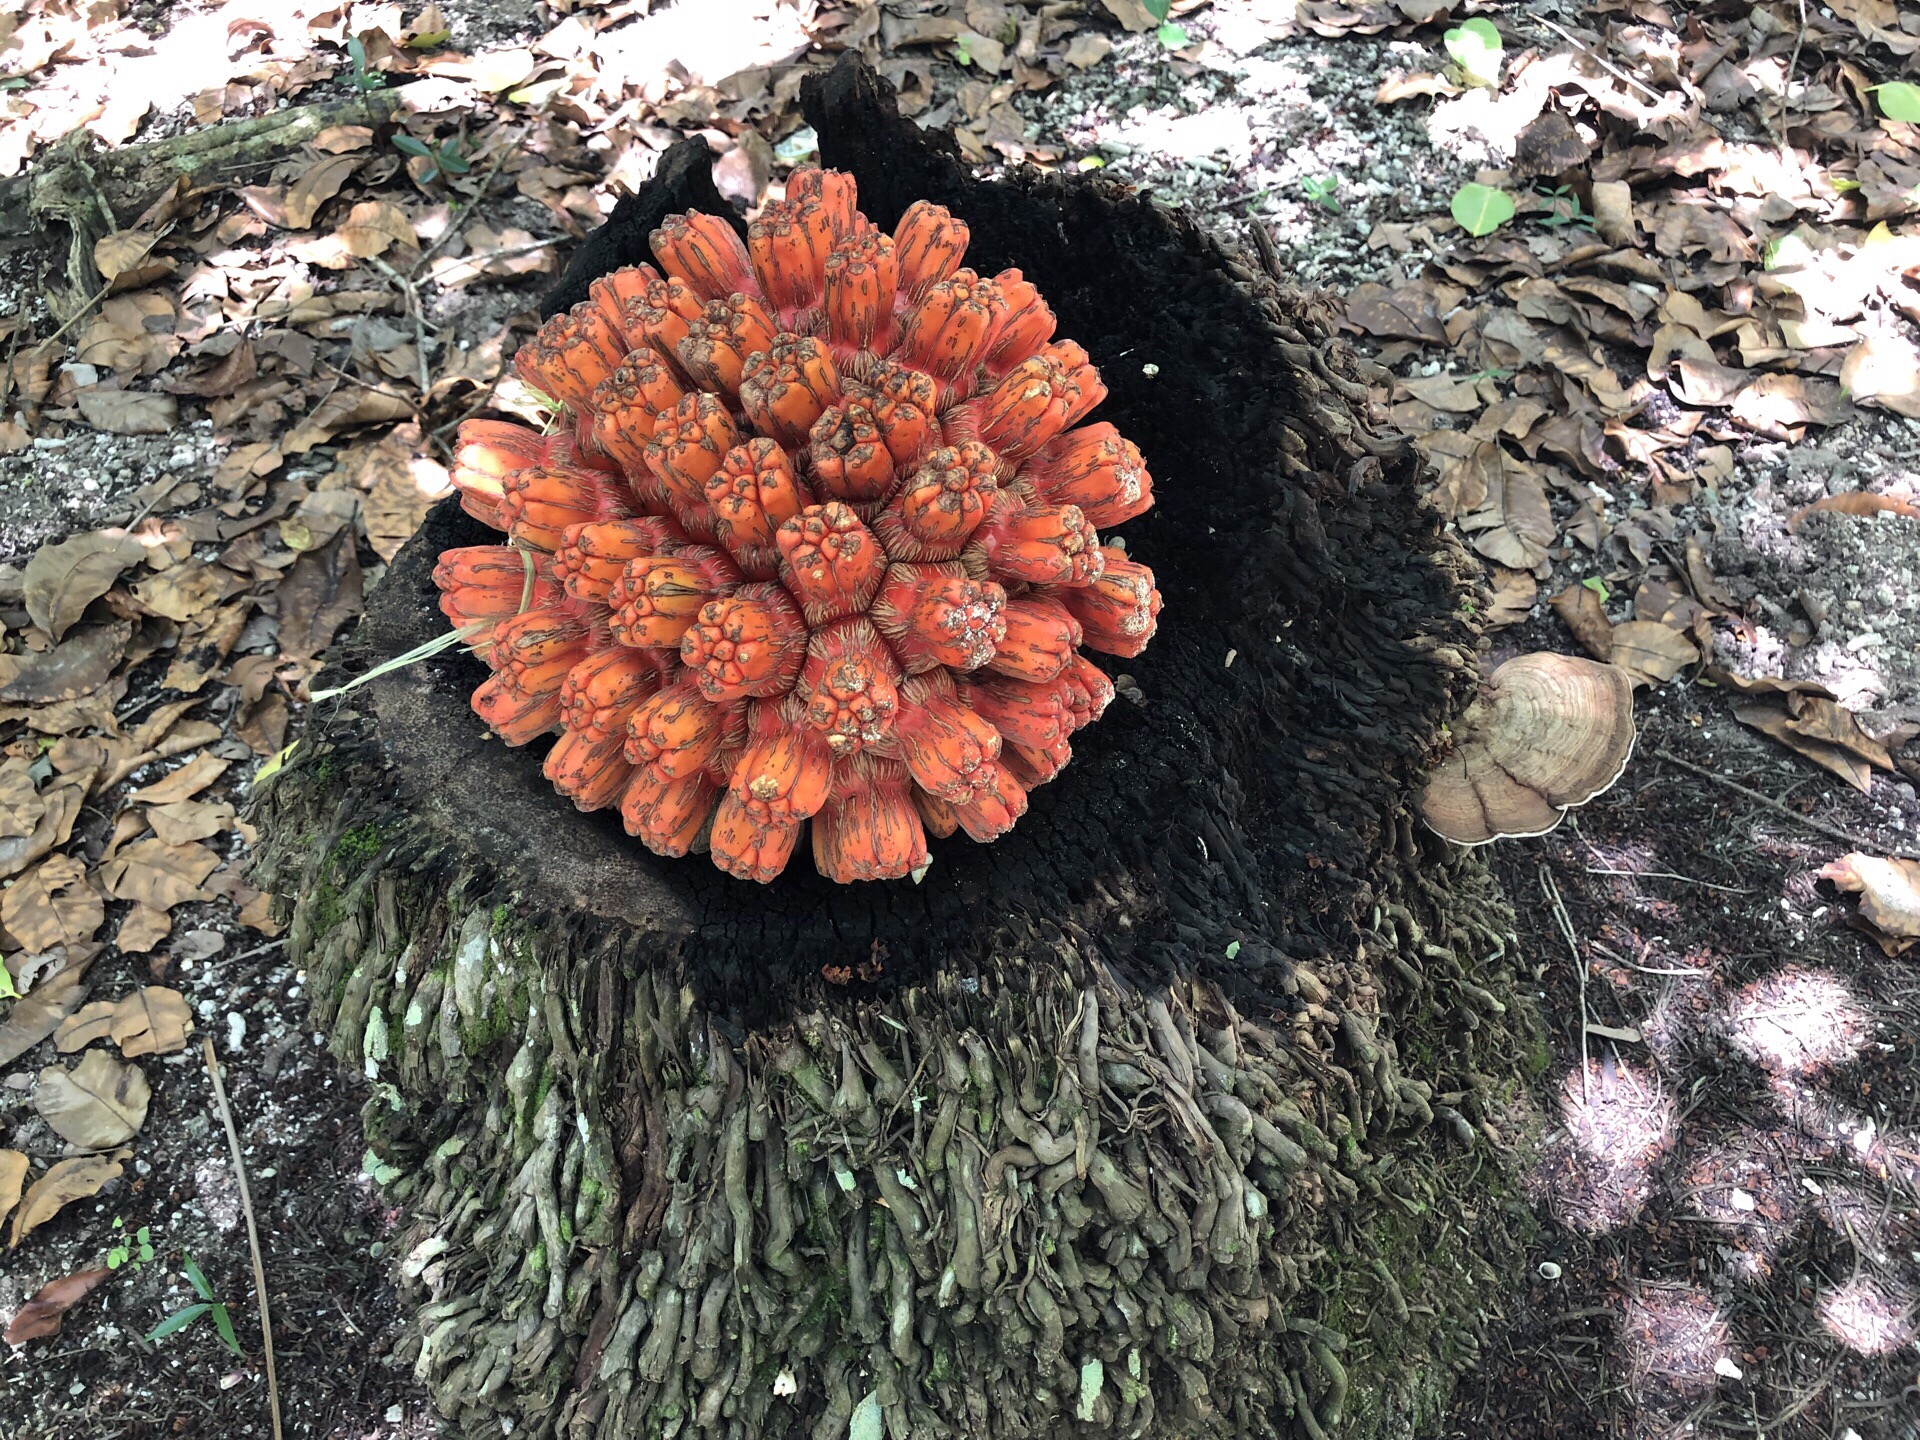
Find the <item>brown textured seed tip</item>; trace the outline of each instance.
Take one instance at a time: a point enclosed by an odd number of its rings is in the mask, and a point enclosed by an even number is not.
[[[1453,751],[1435,766],[1418,804],[1424,821],[1444,838],[1464,846],[1547,833],[1571,810],[1608,789],[1623,772],[1635,740],[1631,679],[1619,668],[1570,655],[1539,653],[1515,657],[1498,667],[1456,725]]]

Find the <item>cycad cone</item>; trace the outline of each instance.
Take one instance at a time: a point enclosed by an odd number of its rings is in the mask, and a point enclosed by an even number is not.
[[[642,264],[601,277],[587,301],[552,319],[515,357],[515,372],[562,408],[551,434],[492,420],[463,424],[455,480],[467,512],[508,534],[510,544],[447,550],[435,571],[446,615],[473,632],[493,676],[474,693],[473,709],[511,746],[560,729],[544,773],[583,810],[618,804],[627,830],[663,856],[705,848],[726,872],[766,883],[783,870],[809,818],[816,866],[833,881],[903,878],[928,864],[926,833],[993,840],[1024,814],[1029,789],[1054,777],[1070,758],[1069,735],[1102,714],[1114,688],[1078,647],[1133,657],[1153,635],[1160,603],[1151,572],[1096,536],[1152,506],[1151,481],[1137,449],[1106,423],[1074,427],[1106,394],[1096,372],[1017,269],[987,279],[960,267],[968,229],[939,206],[916,202],[889,238],[858,213],[850,176],[805,169],[741,239],[724,219],[697,213],[671,217],[650,239],[665,276]]]

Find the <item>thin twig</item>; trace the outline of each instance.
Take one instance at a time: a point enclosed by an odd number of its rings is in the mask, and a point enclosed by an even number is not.
[[[1681,758],[1663,749],[1657,749],[1652,752],[1655,756],[1689,772],[1737,793],[1807,827],[1837,840],[1856,850],[1871,849],[1869,843],[1839,828],[1800,813],[1771,797]]]
[[[212,1083],[214,1097],[228,1137],[243,1213],[246,1220],[263,1341],[272,1434],[275,1440],[282,1440],[282,1428],[269,1301],[261,1248],[236,1124],[226,1096],[211,1037],[203,1037],[203,1055]]]
[[[1801,52],[1807,28],[1806,0],[1799,0],[1799,25],[1794,46],[1784,75],[1781,99],[1777,115],[1778,137],[1783,158],[1789,154],[1787,115],[1793,78]]]
[[[1646,872],[1623,869],[1588,867],[1587,874],[1603,876],[1659,879],[1679,881],[1730,894],[1750,894],[1751,890],[1739,887],[1732,887],[1702,880],[1672,872]]]
[[[1549,899],[1558,926],[1567,944],[1576,968],[1579,993],[1582,1096],[1583,1102],[1590,1102],[1588,1028],[1590,1020],[1587,998],[1587,966],[1580,953],[1577,939],[1558,889],[1547,866],[1542,863],[1538,872],[1543,891]]]
[[[471,203],[475,206],[484,199],[501,172],[508,158],[520,150],[520,143],[530,127],[522,126],[509,143],[503,143],[493,164],[481,181]],[[430,261],[458,229],[454,216],[450,211],[446,226],[432,244],[424,250],[412,268],[412,277],[417,278],[424,273]]]
[[[1569,31],[1553,21],[1540,16],[1529,17],[1539,24],[1554,31],[1616,78],[1639,89],[1658,103],[1664,103],[1667,97],[1614,65],[1590,48]]]

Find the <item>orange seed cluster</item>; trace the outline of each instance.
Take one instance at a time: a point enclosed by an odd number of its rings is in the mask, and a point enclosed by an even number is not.
[[[562,407],[550,434],[486,419],[463,424],[454,478],[467,512],[508,535],[509,544],[446,550],[434,574],[449,619],[476,628],[475,648],[494,673],[473,695],[473,709],[510,746],[559,730],[544,774],[583,810],[618,805],[627,830],[663,856],[705,849],[727,873],[765,883],[781,872],[807,827],[817,868],[835,882],[906,877],[928,864],[927,835],[997,838],[1070,759],[1070,735],[1102,714],[1114,687],[1080,650],[1136,656],[1152,637],[1161,603],[1151,572],[1097,535],[1152,506],[1151,480],[1138,450],[1108,423],[1080,424],[1106,393],[1083,348],[1054,338],[1054,315],[1017,269],[987,278],[962,267],[968,228],[940,206],[916,202],[889,236],[859,214],[850,176],[803,169],[741,237],[721,216],[674,215],[650,238],[657,261],[602,276],[583,303],[549,321],[515,356],[516,374]]]

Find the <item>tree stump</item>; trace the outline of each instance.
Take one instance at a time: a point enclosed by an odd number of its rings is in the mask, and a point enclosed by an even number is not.
[[[887,86],[847,61],[803,91],[825,164],[855,174],[865,211],[885,227],[916,197],[944,203],[973,228],[969,265],[1023,268],[1111,387],[1104,410],[1146,452],[1159,503],[1127,532],[1167,599],[1158,634],[1068,768],[999,842],[936,841],[924,881],[834,886],[797,864],[766,888],[645,852],[607,812],[579,814],[540,777],[540,751],[501,748],[467,707],[484,668],[456,651],[384,675],[314,708],[301,745],[261,790],[262,872],[292,904],[290,944],[333,1052],[372,1081],[365,1120],[384,1186],[409,1214],[399,1270],[415,1308],[410,1357],[464,1435],[811,1437],[1306,1436],[1403,1434],[1436,1416],[1512,1261],[1524,1217],[1503,1158],[1525,1123],[1530,1037],[1515,998],[1510,914],[1482,863],[1422,832],[1408,808],[1423,766],[1476,680],[1469,565],[1416,497],[1414,457],[1367,415],[1361,368],[1306,297],[1275,284],[1175,212],[1102,180],[1030,174],[977,183],[949,145],[899,118]],[[489,537],[446,501],[393,563],[323,683],[336,684],[445,631],[430,574],[440,550]],[[714,200],[697,140],[590,240],[561,290],[637,258],[660,214]]]

